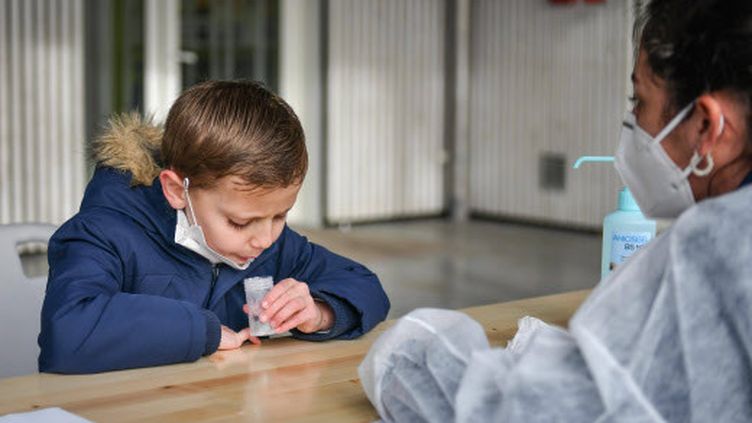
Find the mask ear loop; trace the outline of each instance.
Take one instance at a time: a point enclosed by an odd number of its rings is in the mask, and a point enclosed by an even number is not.
[[[193,209],[191,200],[188,191],[190,183],[188,178],[186,177],[183,181],[184,192],[187,203],[186,208],[188,208],[190,214],[185,214],[189,219],[189,224],[193,225],[197,225],[195,215]]]
[[[695,102],[693,101],[686,106],[658,133],[654,139],[654,143],[657,144],[661,143],[669,134],[674,129],[686,118],[693,109]]]
[[[714,166],[714,162],[712,156],[710,152],[705,156],[706,162],[706,166],[703,170],[696,167],[695,166],[699,163],[700,159],[699,153],[695,152],[692,161],[695,161],[695,156],[697,156],[696,163],[691,167],[693,168],[692,173],[699,177],[703,177],[708,175],[712,170]],[[721,115],[720,122],[720,128],[717,136],[719,136],[723,133],[724,127],[724,117],[725,116]]]

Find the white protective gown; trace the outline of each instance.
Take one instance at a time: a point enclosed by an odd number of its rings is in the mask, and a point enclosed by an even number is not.
[[[712,200],[704,201],[685,212],[669,229],[603,280],[571,319],[568,332],[530,318],[522,318],[518,333],[508,348],[490,348],[481,327],[466,315],[452,311],[425,309],[413,311],[378,339],[358,370],[367,395],[384,421],[535,422],[752,422],[752,188],[745,188]]]

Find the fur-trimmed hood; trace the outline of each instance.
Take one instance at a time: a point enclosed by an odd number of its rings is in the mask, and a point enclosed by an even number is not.
[[[157,234],[165,245],[173,245],[176,214],[165,198],[158,176],[162,168],[160,157],[161,153],[162,128],[134,112],[113,117],[104,132],[92,145],[90,153],[96,164],[95,172],[88,184],[80,208],[80,214],[98,216],[106,209],[120,216],[126,216],[139,224],[146,232]]]
[[[162,128],[154,124],[152,119],[135,112],[131,112],[111,117],[104,132],[93,144],[91,154],[97,166],[104,166],[132,173],[131,186],[141,185],[150,186],[161,170],[161,145],[163,132]]]

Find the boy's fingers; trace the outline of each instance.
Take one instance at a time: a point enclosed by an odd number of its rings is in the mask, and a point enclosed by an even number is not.
[[[291,278],[288,278],[276,283],[265,297],[262,302],[262,308],[268,308],[285,292],[298,282]]]
[[[232,331],[232,337],[233,341],[231,342],[233,350],[235,348],[236,348],[240,347],[244,341],[244,339],[239,332],[236,332]]]
[[[285,322],[289,317],[302,310],[305,309],[306,305],[304,301],[298,297],[297,298],[293,298],[289,301],[275,314],[269,319],[271,325],[275,328],[285,323]]]
[[[247,339],[251,339],[250,328],[245,328],[238,332],[237,333],[237,338],[240,342],[241,344]]]
[[[250,314],[250,309],[248,304],[244,304],[242,308],[242,309],[246,314]]]
[[[239,347],[243,343],[244,339],[239,337],[238,333],[228,327],[221,325],[221,333],[220,344],[218,349],[222,350],[233,349]]]
[[[237,348],[241,347],[245,341],[245,340],[249,340],[252,344],[256,345],[260,345],[261,342],[258,338],[251,335],[250,328],[245,328],[238,332],[237,333]]]
[[[306,311],[301,311],[295,315],[281,326],[275,329],[276,333],[281,333],[286,332],[292,329],[297,327],[306,322],[309,318],[305,312]]]
[[[263,322],[267,322],[271,320],[278,312],[281,309],[293,298],[294,288],[290,288],[277,297],[277,299],[267,308],[260,314],[260,320]]]

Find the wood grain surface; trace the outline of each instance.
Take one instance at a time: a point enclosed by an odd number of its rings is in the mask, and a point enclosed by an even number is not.
[[[96,422],[295,421],[302,422],[372,421],[378,417],[362,390],[356,370],[373,341],[394,321],[386,321],[366,336],[354,341],[333,341],[317,343],[281,338],[266,341],[260,346],[246,345],[239,350],[219,352],[192,363],[87,375],[66,375],[40,374],[0,380],[0,415],[57,406]],[[483,324],[493,346],[503,346],[516,332],[518,319],[525,315],[536,316],[550,323],[564,326],[590,291],[586,290],[471,308],[462,310]]]

